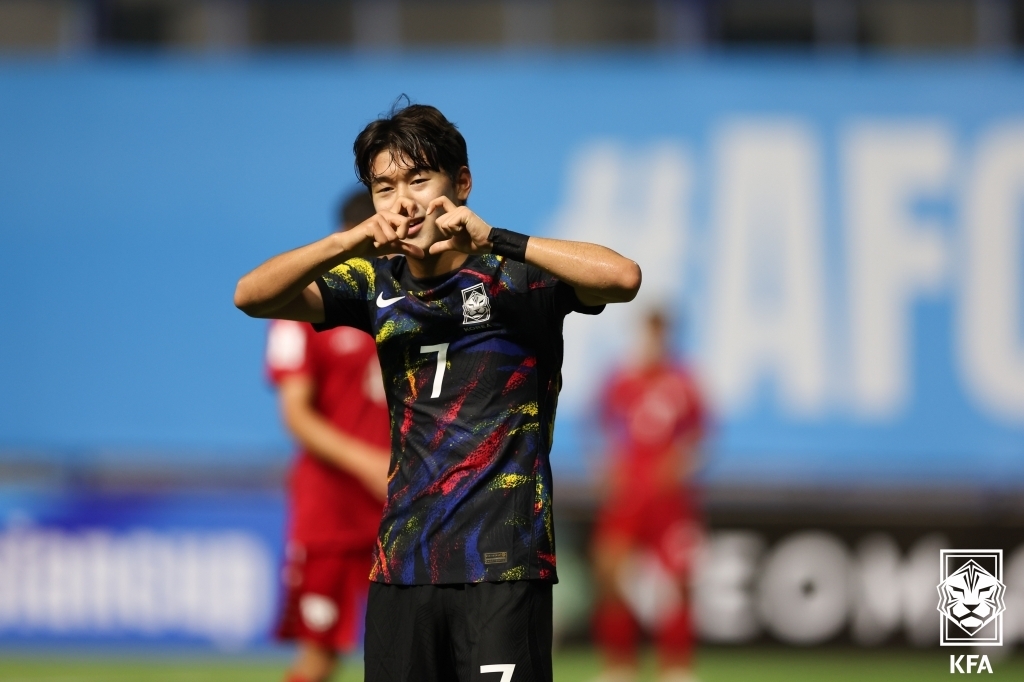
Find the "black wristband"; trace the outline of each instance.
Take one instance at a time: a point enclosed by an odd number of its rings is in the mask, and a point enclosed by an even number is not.
[[[488,239],[492,245],[492,253],[509,259],[521,262],[525,262],[526,254],[526,249],[529,236],[508,230],[495,227],[491,229]]]

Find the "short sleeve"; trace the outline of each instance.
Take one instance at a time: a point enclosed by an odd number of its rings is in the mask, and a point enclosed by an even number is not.
[[[554,287],[555,302],[556,308],[563,316],[573,312],[589,315],[596,315],[601,313],[605,309],[605,305],[589,306],[582,303],[579,299],[574,288],[567,284],[559,280]]]
[[[548,273],[532,266],[527,266],[527,281],[531,296],[533,306],[537,312],[549,318],[560,320],[570,313],[575,312],[591,315],[600,314],[604,309],[605,305],[593,306],[587,306],[580,302],[575,290],[570,286]]]
[[[285,376],[310,374],[309,335],[313,332],[307,324],[288,320],[274,320],[270,324],[265,356],[267,377],[273,385],[278,385]]]
[[[352,327],[372,334],[372,325],[368,305],[375,292],[375,274],[373,262],[359,258],[344,262],[315,281],[320,291],[324,306],[325,321],[312,326],[318,332],[340,326]]]

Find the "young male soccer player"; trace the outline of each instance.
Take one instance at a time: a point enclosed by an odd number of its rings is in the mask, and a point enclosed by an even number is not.
[[[611,457],[607,465],[607,493],[598,514],[593,546],[599,600],[594,615],[594,636],[608,664],[601,682],[634,682],[637,678],[636,646],[639,633],[637,620],[629,609],[621,587],[624,570],[628,571],[640,552],[653,557],[669,588],[653,626],[659,657],[661,682],[689,682],[694,679],[689,672],[693,639],[688,588],[693,556],[700,535],[690,479],[696,465],[696,453],[703,432],[704,412],[699,391],[694,381],[670,351],[667,318],[660,312],[652,312],[644,321],[640,351],[634,364],[616,369],[607,383],[602,398],[602,423],[608,431]]]
[[[549,454],[560,375],[563,317],[570,312],[599,313],[605,303],[630,301],[639,289],[641,273],[635,262],[599,245],[531,237],[491,227],[465,205],[473,187],[465,141],[456,128],[434,107],[413,104],[369,124],[356,139],[354,149],[359,177],[371,191],[377,215],[355,228],[272,258],[238,281],[235,304],[249,315],[311,321],[321,330],[347,324],[375,336],[391,417],[392,434],[388,492],[371,573],[365,648],[366,680],[522,682],[551,681],[551,583],[556,580]]]
[[[289,483],[289,517],[287,563],[283,572],[286,594],[278,636],[298,642],[296,657],[289,669],[287,682],[327,682],[334,670],[338,651],[349,652],[357,646],[369,583],[368,577],[386,491],[389,454],[389,419],[374,341],[366,332],[343,326],[318,335],[309,323],[274,319],[269,332],[266,359],[269,378],[277,386],[282,414],[288,428],[302,448],[294,461]],[[375,213],[368,193],[362,190],[346,199],[339,214],[340,230],[352,229]]]

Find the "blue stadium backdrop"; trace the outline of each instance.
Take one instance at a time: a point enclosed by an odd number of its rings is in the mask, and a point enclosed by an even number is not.
[[[239,314],[230,302],[236,277],[268,256],[327,233],[337,197],[354,184],[350,144],[360,128],[402,94],[440,107],[467,136],[475,185],[470,205],[491,223],[529,233],[606,243],[641,262],[646,277],[638,303],[568,322],[563,392],[553,460],[559,479],[583,476],[597,448],[591,402],[610,366],[627,358],[639,314],[653,306],[668,306],[681,322],[678,344],[698,369],[714,413],[705,478],[719,484],[809,485],[922,484],[1024,485],[1024,78],[1017,62],[799,58],[539,57],[434,54],[402,57],[153,58],[0,62],[0,429],[0,461],[33,458],[61,464],[256,467],[283,462],[290,449],[261,370],[265,325]],[[153,553],[208,540],[210,531],[183,520]],[[237,553],[274,551],[274,524],[252,531],[265,545],[237,544]],[[9,533],[21,532],[23,506],[5,502]],[[217,637],[226,642],[248,637],[229,623]]]

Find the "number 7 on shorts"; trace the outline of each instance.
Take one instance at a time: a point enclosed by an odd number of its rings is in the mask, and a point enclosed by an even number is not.
[[[498,682],[511,682],[513,674],[515,668],[515,664],[497,664],[493,665],[482,665],[480,669],[480,673],[494,673],[499,672],[503,674]]]

